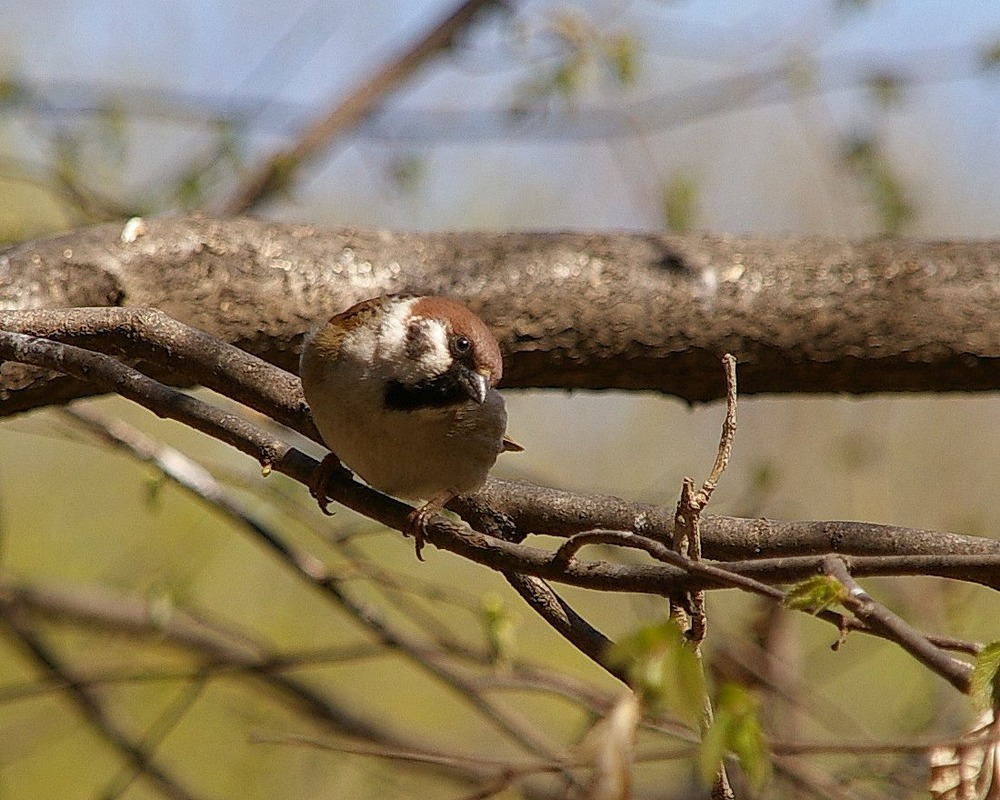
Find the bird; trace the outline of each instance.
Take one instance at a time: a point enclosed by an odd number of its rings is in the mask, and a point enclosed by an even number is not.
[[[421,560],[426,525],[453,497],[478,490],[501,452],[518,452],[524,449],[506,435],[507,415],[504,400],[495,387],[503,375],[502,355],[495,336],[481,319],[461,303],[444,296],[381,295],[358,303],[331,318],[305,338],[300,361],[300,379],[317,430],[330,451],[311,477],[310,490],[324,512],[328,514],[326,486],[334,474],[346,468],[376,490],[400,499],[424,501],[409,514],[403,533],[414,538],[417,558]]]

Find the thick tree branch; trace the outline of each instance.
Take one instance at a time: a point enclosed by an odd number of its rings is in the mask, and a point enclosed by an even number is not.
[[[1000,387],[1000,242],[958,243],[882,239],[858,242],[839,239],[606,234],[413,233],[354,230],[324,231],[247,219],[216,220],[197,217],[147,220],[145,235],[123,242],[120,225],[99,226],[15,247],[0,254],[0,306],[13,310],[91,306],[150,306],[293,372],[301,335],[316,322],[360,299],[384,292],[448,293],[466,301],[495,327],[506,353],[506,387],[650,389],[697,401],[723,397],[724,383],[716,365],[723,352],[733,352],[741,366],[741,393],[995,390]],[[0,413],[13,413],[82,394],[84,387],[5,369],[0,386]]]

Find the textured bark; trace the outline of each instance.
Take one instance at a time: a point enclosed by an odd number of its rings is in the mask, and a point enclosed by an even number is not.
[[[718,357],[729,351],[740,361],[740,393],[994,390],[1000,380],[1000,242],[940,243],[893,239],[854,242],[838,239],[567,233],[424,233],[354,230],[323,230],[244,219],[189,218],[148,219],[145,233],[133,242],[122,241],[120,225],[104,225],[17,246],[0,254],[0,307],[12,310],[77,306],[150,306],[294,372],[301,335],[316,322],[360,299],[384,292],[445,293],[464,300],[494,327],[505,351],[505,387],[658,390],[697,402],[721,397],[725,389]],[[84,393],[82,386],[57,377],[54,383],[6,367],[0,377],[0,413],[12,413]]]

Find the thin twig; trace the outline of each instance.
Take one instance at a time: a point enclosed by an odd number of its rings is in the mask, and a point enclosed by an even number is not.
[[[693,560],[669,548],[661,542],[624,531],[595,530],[573,535],[556,550],[552,558],[554,565],[569,569],[574,562],[576,552],[584,546],[594,544],[610,544],[644,551],[657,560],[696,575],[703,576],[716,585],[737,588],[775,600],[781,601],[785,595],[781,590],[730,570],[728,565],[724,567]]]
[[[140,744],[142,750],[152,755],[169,734],[178,726],[195,702],[201,697],[206,684],[206,676],[202,675],[190,681],[177,698],[160,714],[147,731]],[[98,795],[103,800],[114,800],[122,796],[144,771],[133,764],[123,766]]]
[[[737,398],[736,361],[732,355],[727,353],[722,360],[725,372],[727,408],[716,458],[709,476],[696,494],[691,478],[685,478],[675,514],[674,549],[696,562],[702,559],[701,526],[701,514],[709,502],[720,478],[728,464],[736,431]],[[690,621],[687,633],[696,649],[706,636],[707,623],[703,590],[696,590],[690,593],[680,605],[672,599],[671,614],[679,619],[686,615]]]
[[[841,602],[869,627],[880,632],[883,636],[895,642],[927,667],[944,678],[960,691],[967,694],[971,685],[972,666],[956,659],[933,644],[922,634],[896,615],[880,604],[856,582],[850,572],[847,564],[842,558],[831,555],[824,558],[824,571],[843,585],[846,592]]]
[[[289,188],[294,174],[304,163],[325,151],[333,141],[347,133],[403,82],[411,76],[431,57],[450,46],[458,34],[482,8],[497,4],[499,0],[466,0],[409,48],[389,62],[333,107],[332,111],[308,125],[292,146],[271,156],[260,166],[254,169],[225,206],[222,212],[227,216],[246,213],[278,192]]]
[[[241,524],[243,528],[275,554],[301,577],[333,599],[358,622],[375,634],[385,645],[402,653],[462,696],[499,729],[530,752],[539,752],[555,758],[559,753],[541,733],[506,709],[488,700],[477,691],[473,682],[446,664],[442,658],[430,654],[411,636],[395,629],[370,606],[354,600],[344,590],[336,576],[311,554],[289,545],[270,529],[256,520],[225,494],[198,465],[190,465],[190,459],[175,451],[167,458],[150,459],[150,453],[158,446],[124,423],[117,423],[114,428],[89,414],[87,426],[101,428],[102,437],[145,460],[151,460],[164,475],[197,497]],[[201,481],[191,481],[190,474],[200,472]]]
[[[627,682],[626,672],[619,666],[608,663],[606,657],[611,641],[582,617],[542,579],[536,577],[508,571],[502,573],[509,583],[540,617],[581,652],[621,681]]]
[[[182,786],[178,779],[153,761],[153,754],[143,746],[142,742],[130,736],[115,723],[105,708],[99,693],[78,681],[73,673],[56,655],[31,627],[21,620],[16,612],[5,607],[0,609],[0,618],[5,624],[9,635],[44,674],[66,687],[67,695],[96,732],[106,741],[137,771],[152,781],[163,794],[175,800],[200,800],[199,796]]]
[[[702,557],[701,528],[701,514],[709,502],[720,478],[728,463],[736,430],[737,392],[735,357],[727,353],[722,359],[726,377],[727,408],[715,461],[708,477],[696,494],[692,478],[685,477],[676,510],[673,543],[674,550],[693,564],[700,564]],[[672,594],[670,602],[670,614],[684,630],[703,671],[704,665],[700,646],[707,634],[707,620],[704,590],[694,590],[681,599]],[[712,800],[731,800],[734,796],[724,758],[719,763],[711,792]],[[706,693],[703,702],[702,735],[706,733],[714,721],[714,711],[710,695]]]
[[[0,612],[10,616],[27,611],[123,634],[154,637],[194,653],[206,663],[194,670],[174,671],[161,677],[188,680],[196,678],[203,673],[245,673],[258,680],[284,702],[338,734],[398,747],[411,746],[408,740],[346,709],[343,704],[323,695],[294,677],[282,674],[282,670],[295,665],[295,660],[278,657],[262,643],[239,636],[217,624],[209,625],[180,608],[174,608],[169,616],[160,620],[150,609],[148,601],[109,596],[93,590],[81,591],[61,586],[45,587],[0,581]],[[107,680],[146,680],[150,673],[135,675],[73,675],[75,683],[81,686],[96,686]],[[51,680],[51,687],[62,689],[66,684],[61,680]]]

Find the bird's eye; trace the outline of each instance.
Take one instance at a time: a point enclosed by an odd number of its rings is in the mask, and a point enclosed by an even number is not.
[[[452,342],[452,346],[455,353],[460,355],[469,352],[471,345],[470,341],[467,337],[459,335],[453,338]]]

